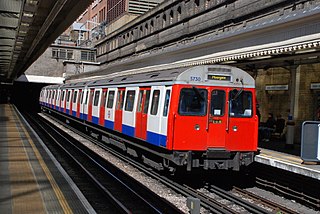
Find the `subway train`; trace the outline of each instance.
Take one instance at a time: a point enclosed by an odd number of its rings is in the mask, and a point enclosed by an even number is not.
[[[99,133],[100,140],[117,145],[131,155],[141,159],[147,164],[159,170],[166,170],[173,171],[179,168],[188,171],[195,169],[213,170],[220,169],[237,171],[253,162],[258,140],[258,118],[256,114],[255,81],[249,74],[239,68],[223,65],[202,65],[150,71],[146,69],[135,70],[117,75],[109,75],[98,80],[58,85],[52,85],[42,88],[39,100],[42,110],[49,112],[54,116],[62,117],[79,125],[84,126],[92,132]]]

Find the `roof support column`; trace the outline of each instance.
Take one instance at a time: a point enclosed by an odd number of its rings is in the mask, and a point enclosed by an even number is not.
[[[298,103],[298,99],[296,96],[298,95],[300,80],[300,78],[297,79],[297,71],[299,67],[299,66],[293,64],[285,68],[290,71],[290,78],[291,76],[289,88],[290,90],[290,111],[288,116],[287,127],[286,143],[286,147],[291,148],[293,148],[294,144],[294,139],[295,133],[294,135],[295,125],[295,117],[297,117],[297,111],[295,111]]]

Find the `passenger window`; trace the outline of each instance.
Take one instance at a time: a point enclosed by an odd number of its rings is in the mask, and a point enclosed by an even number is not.
[[[172,92],[170,90],[166,90],[165,101],[164,106],[163,115],[165,118],[168,114],[168,110],[170,98],[170,94]]]
[[[76,103],[77,99],[78,91],[75,91],[74,94],[73,99],[73,103]]]
[[[119,90],[118,93],[117,98],[117,102],[116,109],[118,110],[122,110],[123,108],[124,96],[124,92],[123,90]]]
[[[134,104],[135,92],[134,90],[130,90],[129,92],[128,90],[126,97],[126,101],[125,110],[128,111],[132,111],[133,109]]]
[[[64,101],[65,97],[65,91],[63,91],[62,94],[62,101]]]
[[[88,101],[89,91],[87,91],[86,94],[85,104],[88,104]]]
[[[94,97],[94,106],[98,106],[100,95],[100,91],[96,91]]]
[[[182,89],[180,93],[179,104],[179,113],[180,115],[189,116],[202,116],[206,115],[207,101],[207,90],[194,87],[192,88],[186,88]]]
[[[103,91],[102,99],[101,103],[101,107],[102,105],[104,107],[106,105],[106,101],[108,92],[107,91]]]
[[[150,97],[150,90],[146,90],[146,98],[143,110],[143,113],[147,114],[148,112],[149,103]]]
[[[109,91],[108,100],[107,104],[107,108],[112,108],[113,107],[114,99],[115,91]]]
[[[225,107],[225,91],[221,90],[213,90],[211,96],[211,103],[210,114],[216,116],[222,116],[224,115]]]
[[[155,90],[154,89],[152,98],[151,111],[151,115],[157,115],[159,102],[160,96],[160,90]]]
[[[239,90],[235,89],[229,92],[230,108],[230,116],[233,117],[252,117],[252,93],[248,91],[244,91],[241,89]]]
[[[143,95],[145,91],[146,90],[140,90],[139,93],[138,102],[137,107],[138,105],[137,110],[137,112],[141,112],[142,110],[143,101],[142,103],[143,98]]]
[[[71,101],[70,100],[71,91],[68,91],[67,96],[67,102]]]

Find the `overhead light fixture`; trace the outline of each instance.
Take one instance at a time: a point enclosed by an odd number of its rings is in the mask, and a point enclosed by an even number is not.
[[[38,4],[38,0],[27,0],[27,3],[30,4],[37,5]]]
[[[300,50],[295,52],[296,54],[300,54],[309,53],[317,51],[317,49],[306,49],[304,50]]]
[[[27,27],[31,25],[29,23],[21,22],[21,26],[26,26]]]
[[[34,14],[29,12],[25,12],[24,11],[23,16],[27,17],[31,17],[30,18],[34,16]]]

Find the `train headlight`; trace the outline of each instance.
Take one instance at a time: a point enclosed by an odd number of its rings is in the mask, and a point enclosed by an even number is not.
[[[196,124],[194,127],[194,129],[198,131],[199,129],[200,131],[200,125]]]
[[[235,132],[239,129],[238,128],[237,126],[233,126],[232,130],[233,128],[233,132],[234,130]]]

